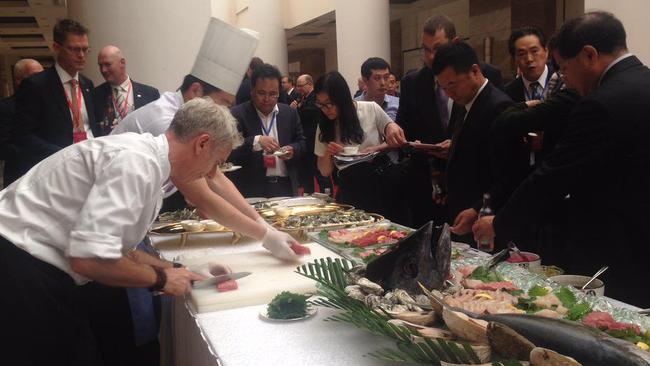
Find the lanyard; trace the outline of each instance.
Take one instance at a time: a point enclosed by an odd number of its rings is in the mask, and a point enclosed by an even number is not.
[[[549,85],[549,81],[548,79],[541,93],[541,100],[543,101],[545,98],[546,92]],[[531,94],[526,87],[524,83],[524,92],[526,101],[527,101],[531,100]]]
[[[129,80],[129,85],[128,87],[126,96],[121,106],[118,106],[117,101],[115,95],[115,93],[111,92],[112,99],[115,110],[117,111],[120,116],[121,119],[124,119],[128,112],[128,100],[131,93],[132,88],[132,84],[130,78]]]
[[[82,102],[83,104],[82,98],[81,87],[77,81],[77,91],[76,96],[78,110],[76,112],[74,109],[70,97],[68,97],[68,93],[66,91],[66,100],[68,104],[70,110],[73,116],[73,126],[75,130],[81,129],[80,126],[81,122],[82,106]],[[72,84],[71,87],[72,89]]]
[[[269,136],[271,133],[275,124],[277,115],[274,111],[273,116],[273,117],[270,124],[269,125],[268,129],[266,128],[265,128],[263,120],[260,117],[260,122],[263,133],[265,136]]]

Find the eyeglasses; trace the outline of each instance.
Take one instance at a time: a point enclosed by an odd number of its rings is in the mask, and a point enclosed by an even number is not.
[[[326,103],[322,103],[316,102],[315,105],[317,108],[322,109],[328,109],[328,110],[334,107],[336,105],[330,102]]]
[[[255,94],[261,99],[276,99],[279,97],[279,93],[275,92],[267,93],[263,91],[256,91]]]
[[[90,51],[90,47],[77,47],[63,46],[66,50],[73,54],[77,54],[81,53],[85,55],[89,53]]]

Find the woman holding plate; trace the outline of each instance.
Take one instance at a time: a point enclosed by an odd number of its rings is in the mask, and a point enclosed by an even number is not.
[[[398,185],[400,180],[395,168],[396,152],[386,152],[390,147],[384,136],[390,135],[389,141],[400,135],[401,129],[375,102],[353,101],[347,82],[339,72],[332,71],[319,78],[315,83],[316,105],[321,111],[321,118],[316,133],[314,153],[318,158],[318,168],[323,176],[329,176],[337,170],[339,187],[336,201],[342,203],[349,204],[366,211],[378,213],[403,223],[406,209],[401,198],[402,190]]]

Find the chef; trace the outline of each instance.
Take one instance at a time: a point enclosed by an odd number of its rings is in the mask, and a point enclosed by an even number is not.
[[[145,106],[127,116],[111,134],[117,134],[126,132],[149,133],[157,135],[166,130],[175,111],[186,101],[199,97],[209,97],[218,104],[231,105],[248,65],[247,60],[251,59],[258,43],[257,35],[254,31],[237,29],[218,19],[211,18],[199,51],[190,74],[186,76],[179,92],[163,94],[160,99]],[[270,229],[272,229],[245,200],[232,182],[218,170],[209,180],[192,182],[181,189],[184,199],[195,204],[202,214],[222,223],[223,218],[233,207],[245,215]],[[287,245],[275,247],[265,246],[275,256],[282,259],[294,260],[299,257],[290,249],[290,244],[294,243],[287,234]],[[236,48],[224,52],[223,45],[236,45]]]
[[[118,287],[141,287],[171,295],[181,295],[190,291],[190,281],[204,279],[199,275],[142,253],[132,255],[131,249],[140,242],[158,213],[162,199],[172,185],[179,187],[192,186],[191,182],[212,177],[233,148],[242,143],[234,119],[225,108],[203,99],[196,99],[182,106],[165,134],[155,137],[149,134],[125,134],[89,140],[65,148],[38,164],[25,175],[0,193],[0,283],[5,294],[0,299],[3,340],[3,358],[33,364],[93,365],[95,357],[88,322],[77,286],[91,280]],[[266,228],[232,208],[221,223],[254,238],[262,240],[267,247],[285,245],[287,238],[281,233]]]

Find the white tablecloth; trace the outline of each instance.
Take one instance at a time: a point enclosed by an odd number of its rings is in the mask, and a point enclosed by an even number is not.
[[[161,365],[191,366],[272,365],[292,366],[315,365],[392,365],[392,363],[380,361],[364,355],[382,348],[394,348],[396,343],[386,338],[376,336],[343,323],[322,321],[328,316],[334,314],[335,310],[320,307],[316,316],[308,320],[292,323],[269,323],[258,318],[262,305],[195,315],[184,298],[175,298],[163,314],[161,329],[161,346],[162,352]],[[231,234],[201,234],[191,236],[184,248],[180,248],[179,237],[150,237],[164,259],[173,260],[186,256],[198,257],[205,255],[242,253],[260,249],[261,242],[244,238],[237,244],[231,245]],[[630,305],[610,299],[614,306],[637,309]]]

